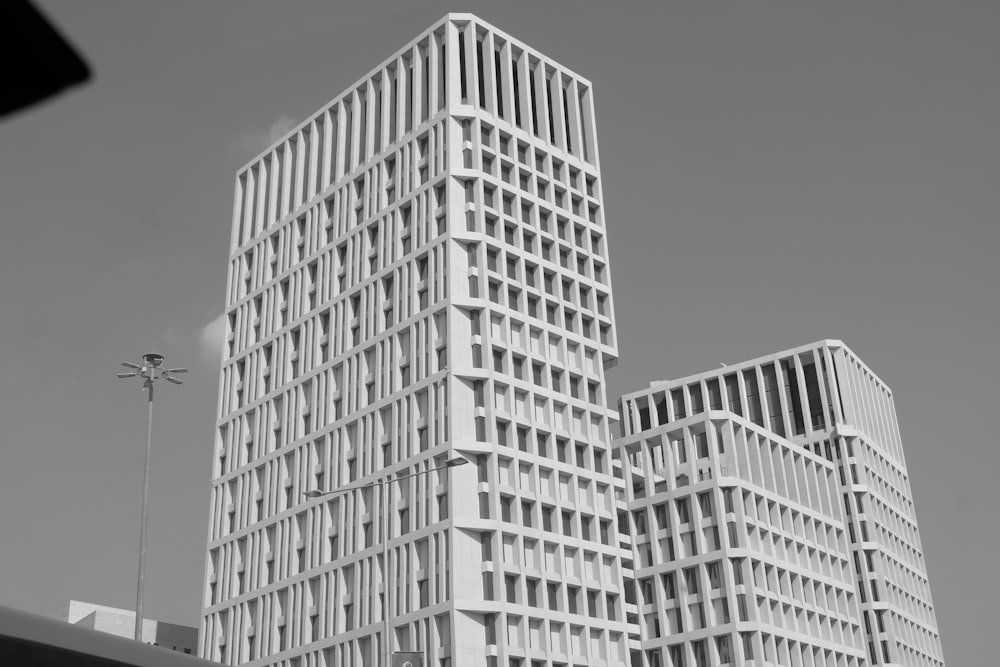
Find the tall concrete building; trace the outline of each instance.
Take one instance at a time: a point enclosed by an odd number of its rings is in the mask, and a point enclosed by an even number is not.
[[[941,667],[944,663],[891,391],[843,342],[828,340],[674,381],[659,383],[621,398],[623,436],[615,445],[626,470],[629,533],[634,537],[638,607],[641,615],[643,665],[894,665]]]
[[[632,574],[630,543],[618,540],[616,504],[625,482],[615,476],[604,371],[618,359],[591,85],[587,80],[472,15],[451,13],[237,172],[227,299],[227,328],[215,447],[200,654],[228,664],[348,667],[385,665],[388,651],[421,651],[433,667],[549,667],[627,665],[637,628],[624,583]],[[304,491],[360,486],[347,494],[305,501]],[[436,470],[458,453],[475,465]],[[388,507],[378,493],[378,481],[388,479]]]

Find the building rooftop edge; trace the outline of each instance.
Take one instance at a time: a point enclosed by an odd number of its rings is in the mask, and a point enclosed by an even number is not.
[[[466,12],[449,12],[429,26],[387,58],[383,60],[319,107],[319,111],[327,109],[343,95],[356,88],[370,77],[373,72],[381,69],[418,43],[422,39],[442,26],[453,21],[472,21],[500,35],[509,42],[542,55],[539,51],[516,38],[475,14]],[[315,109],[282,136],[239,167],[236,171],[237,177],[313,120],[318,113]],[[585,83],[592,88],[592,82],[571,69],[546,56],[547,60],[556,65],[580,81]]]
[[[827,338],[760,356],[732,364],[725,364],[721,367],[688,375],[673,379],[650,381],[647,388],[622,394],[621,400],[647,394],[652,389],[670,388],[696,380],[712,377],[736,370],[742,369],[781,357],[803,352],[808,350],[825,347],[842,349],[861,364],[869,373],[891,393],[889,386],[863,362],[857,354],[840,339]]]
[[[56,612],[54,618],[74,624],[85,618],[98,613],[104,613],[135,619],[135,611],[96,603],[72,599],[69,603]],[[198,627],[185,624],[151,618],[144,616],[143,621],[144,627],[150,624],[176,627],[198,631]]]
[[[793,439],[775,432],[754,422],[745,416],[726,408],[722,409],[711,409],[684,417],[671,422],[614,438],[616,444],[626,444],[636,442],[657,434],[675,431],[682,427],[703,423],[722,421],[731,421],[738,424],[744,428],[766,436],[771,439],[786,443],[800,454],[816,462],[826,468],[835,469],[835,464],[821,455],[804,448],[801,442],[797,442]]]

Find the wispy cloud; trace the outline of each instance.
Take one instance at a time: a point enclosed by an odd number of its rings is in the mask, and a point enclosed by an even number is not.
[[[169,347],[176,347],[184,344],[185,339],[190,339],[190,333],[179,329],[168,329],[162,332],[161,337],[164,343]]]
[[[208,361],[217,361],[221,358],[224,341],[226,334],[226,316],[224,312],[199,329],[198,335],[199,352],[204,359]]]
[[[249,150],[254,153],[258,153],[273,144],[290,131],[297,123],[296,119],[287,114],[282,114],[270,127],[266,132],[255,132],[244,134],[241,138],[243,145]]]

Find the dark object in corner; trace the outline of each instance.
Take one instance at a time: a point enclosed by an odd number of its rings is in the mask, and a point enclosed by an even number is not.
[[[3,73],[0,77],[0,116],[6,116],[42,101],[71,86],[82,83],[90,78],[90,70],[82,58],[59,33],[51,23],[27,0],[1,0],[0,5],[0,62],[4,63]]]

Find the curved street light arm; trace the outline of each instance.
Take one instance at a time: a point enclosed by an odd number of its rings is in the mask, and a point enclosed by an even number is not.
[[[325,491],[312,490],[304,492],[303,496],[310,499],[340,495],[352,491],[365,488],[372,488],[396,481],[401,481],[410,478],[426,474],[467,464],[469,460],[461,456],[457,456],[443,465],[397,477],[387,477],[378,479],[374,481],[361,484],[357,484],[337,489]]]

